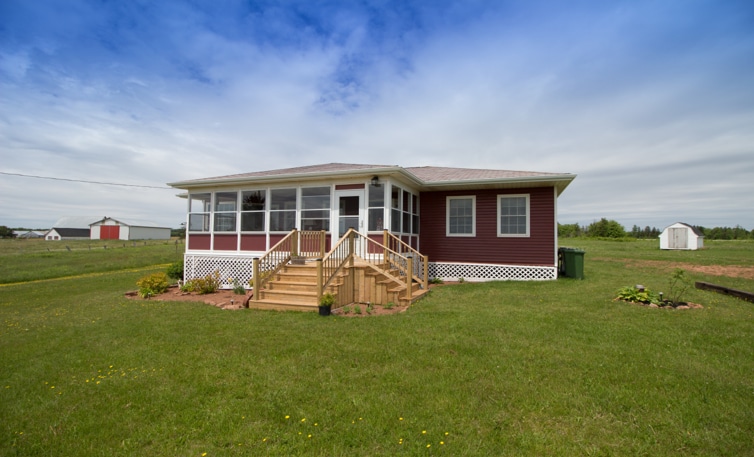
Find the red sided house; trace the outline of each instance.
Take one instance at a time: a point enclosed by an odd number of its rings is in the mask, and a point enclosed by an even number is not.
[[[283,310],[282,302],[294,303],[296,296],[285,296],[281,289],[294,287],[291,271],[310,269],[316,290],[307,292],[299,304],[313,307],[324,293],[336,295],[336,307],[353,302],[385,303],[412,300],[426,291],[428,279],[483,281],[490,280],[548,280],[557,279],[557,198],[576,176],[572,174],[436,167],[408,167],[335,163],[175,182],[168,185],[187,191],[188,208],[185,262],[185,279],[202,277],[217,271],[224,284],[235,282],[255,289],[254,299]]]

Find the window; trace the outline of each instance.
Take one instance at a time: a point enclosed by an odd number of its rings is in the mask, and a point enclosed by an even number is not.
[[[270,232],[285,232],[290,231],[295,228],[296,214],[296,188],[288,189],[272,189],[270,192]]]
[[[475,196],[464,196],[462,197],[447,197],[446,204],[446,215],[447,219],[446,236],[475,236]]]
[[[238,197],[237,192],[216,192],[215,197],[214,228],[214,232],[236,232],[236,221],[237,215],[236,210]]]
[[[402,196],[402,233],[411,233],[411,216],[410,212],[411,208],[411,193],[403,189]]]
[[[191,232],[209,232],[209,221],[211,206],[211,193],[199,193],[197,194],[190,194],[189,199],[189,225],[188,230]]]
[[[265,229],[265,218],[266,190],[250,190],[248,191],[242,191],[241,211],[241,231],[248,232],[263,232]]]
[[[374,184],[370,184],[368,191],[368,216],[369,220],[368,227],[368,231],[382,231],[384,228],[384,218],[385,186],[381,183]]]
[[[498,195],[498,236],[525,237],[529,237],[529,205],[529,195]]]
[[[301,193],[301,204],[302,208],[301,215],[301,222],[302,230],[329,230],[330,220],[331,187],[314,187],[312,188],[302,188]]]

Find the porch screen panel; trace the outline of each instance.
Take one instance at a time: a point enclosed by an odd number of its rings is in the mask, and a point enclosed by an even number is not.
[[[370,184],[368,191],[368,217],[369,221],[368,226],[368,231],[382,231],[384,228],[384,219],[385,187],[381,182],[376,184]]]
[[[236,232],[236,221],[237,213],[236,213],[238,193],[236,192],[217,192],[215,195],[214,232]]]
[[[241,230],[245,232],[264,232],[265,228],[266,190],[250,190],[242,192],[241,209]]]
[[[400,197],[401,193],[401,189],[396,186],[392,186],[391,191],[391,231],[397,233],[401,232],[401,211],[400,206],[401,202]]]
[[[296,212],[296,188],[288,189],[272,189],[270,192],[270,232],[286,232],[295,228]]]
[[[301,206],[302,204],[301,222],[302,230],[324,230],[329,231],[330,221],[330,213],[331,191],[330,187],[316,187],[312,188],[302,188]]]
[[[198,193],[189,195],[189,225],[188,230],[191,232],[209,232],[210,227],[209,222],[211,207],[211,193]]]

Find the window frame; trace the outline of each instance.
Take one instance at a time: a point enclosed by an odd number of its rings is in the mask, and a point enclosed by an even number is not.
[[[446,196],[446,237],[476,237],[476,224],[477,220],[476,215],[476,195],[465,195],[461,196]],[[471,233],[451,233],[451,200],[471,200],[472,211],[471,218]]]
[[[531,217],[530,194],[499,194],[497,197],[497,212],[496,216],[497,232],[497,237],[510,237],[527,238],[531,236]],[[508,198],[525,198],[525,217],[526,219],[525,224],[526,228],[525,233],[502,233],[501,230],[502,226],[501,221],[502,216],[501,212],[502,206],[502,200]]]

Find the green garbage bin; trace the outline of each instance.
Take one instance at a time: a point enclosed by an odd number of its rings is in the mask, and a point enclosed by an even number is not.
[[[574,248],[564,248],[559,248],[561,263],[559,266],[560,273],[567,277],[578,279],[584,279],[584,257],[585,251]]]

